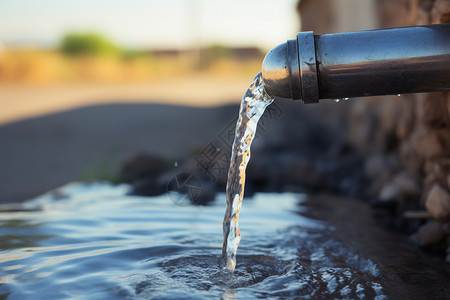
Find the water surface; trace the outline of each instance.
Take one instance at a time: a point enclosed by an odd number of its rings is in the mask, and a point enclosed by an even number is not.
[[[373,226],[368,209],[353,201],[343,201],[330,197],[309,197],[299,194],[257,194],[252,198],[245,199],[245,217],[241,221],[242,240],[239,251],[239,259],[233,276],[222,272],[219,266],[222,244],[221,223],[225,206],[225,194],[220,194],[210,206],[176,206],[167,195],[147,198],[127,196],[128,187],[103,184],[80,185],[76,184],[64,188],[56,197],[47,195],[25,205],[30,211],[0,212],[0,299],[250,299],[255,298],[312,299],[445,299],[449,294],[449,273],[445,266],[422,255],[406,241]]]

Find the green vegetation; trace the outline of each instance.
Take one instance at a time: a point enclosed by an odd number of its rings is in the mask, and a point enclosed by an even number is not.
[[[113,163],[118,153],[118,150],[114,148],[106,152],[103,157],[98,160],[97,163],[92,166],[85,167],[82,171],[80,179],[85,182],[92,182],[99,181],[108,182],[112,184],[116,184],[120,181],[118,175],[114,173],[113,168]]]
[[[112,42],[106,38],[96,33],[67,33],[62,39],[60,43],[60,51],[65,54],[71,56],[80,56],[85,55],[98,56],[113,55],[117,55],[121,54],[121,49]]]
[[[0,84],[20,84],[45,85],[74,83],[119,84],[134,83],[178,77],[188,77],[194,74],[205,74],[223,77],[233,77],[240,76],[249,77],[260,71],[262,58],[257,49],[249,48],[235,48],[220,44],[213,44],[209,46],[195,49],[152,49],[151,45],[146,49],[135,49],[120,45],[97,33],[91,32],[76,31],[66,34],[61,38],[56,51],[44,49],[29,48],[23,49],[7,49],[0,54]]]
[[[213,44],[208,48],[211,58],[216,59],[222,59],[229,58],[231,54],[230,47],[220,44]]]

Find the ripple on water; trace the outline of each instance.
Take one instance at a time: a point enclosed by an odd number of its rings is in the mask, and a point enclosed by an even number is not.
[[[150,295],[165,298],[176,298],[190,290],[191,298],[215,296],[220,295],[225,298],[235,296],[255,298],[264,297],[302,297],[350,299],[363,298],[384,300],[380,278],[375,277],[368,273],[348,267],[313,266],[310,261],[292,260],[282,260],[268,255],[240,255],[239,263],[233,275],[219,268],[220,257],[216,255],[198,255],[165,260],[157,265],[161,272],[154,272],[141,278],[134,285],[136,295]]]
[[[330,299],[383,299],[386,295],[400,295],[395,290],[401,290],[403,294],[416,296],[421,289],[410,282],[421,280],[445,282],[445,272],[440,273],[429,266],[410,264],[400,272],[393,267],[394,260],[390,259],[379,267],[380,260],[375,251],[395,251],[393,247],[383,248],[384,234],[371,242],[355,246],[355,241],[344,238],[338,227],[334,228],[326,222],[313,220],[295,213],[306,209],[298,206],[300,196],[292,194],[258,194],[246,200],[241,223],[243,237],[236,270],[232,276],[219,268],[220,253],[222,237],[221,224],[225,202],[223,193],[211,206],[197,207],[177,207],[166,197],[142,198],[130,197],[110,186],[101,186],[100,196],[92,185],[86,191],[80,186],[72,186],[72,191],[66,191],[67,197],[53,208],[50,200],[42,211],[0,214],[0,299],[122,299],[126,298],[153,299],[281,298]],[[441,295],[448,295],[443,284],[432,299],[444,299]],[[422,295],[430,296],[427,290],[422,290]],[[390,297],[396,299],[408,299],[408,297]],[[414,281],[407,279],[415,274]],[[326,210],[328,215],[335,210]]]

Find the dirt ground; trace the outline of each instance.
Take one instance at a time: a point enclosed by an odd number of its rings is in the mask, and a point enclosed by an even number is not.
[[[237,106],[252,78],[242,79],[213,78],[201,76],[128,86],[111,86],[7,87],[0,87],[0,180],[0,203],[23,201],[69,182],[83,180],[105,169],[116,170],[123,161],[136,154],[144,152],[175,158],[204,145],[225,127],[237,113]]]
[[[152,81],[147,83],[130,84],[126,85],[122,84],[117,85],[111,84],[106,85],[92,84],[85,84],[61,86],[0,86],[0,125],[23,119],[90,105],[122,102],[145,103],[159,103],[188,106],[214,106],[229,103],[234,103],[241,98],[253,78],[247,77],[217,77],[205,75],[191,75],[193,76]]]

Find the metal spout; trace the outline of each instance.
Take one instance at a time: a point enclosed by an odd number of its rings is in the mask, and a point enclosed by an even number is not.
[[[450,90],[450,24],[440,24],[436,25],[421,26],[321,35],[314,35],[312,31],[298,33],[297,38],[281,44],[269,51],[263,62],[262,73],[265,89],[270,95],[283,98],[300,99],[305,103],[317,103],[321,99],[328,99],[426,92]]]

